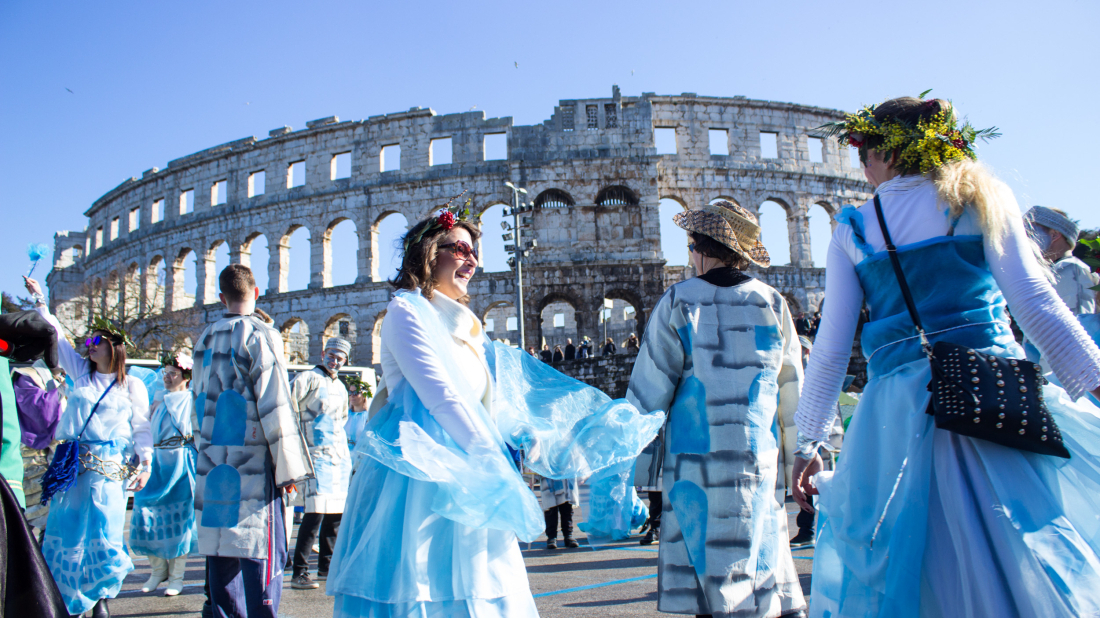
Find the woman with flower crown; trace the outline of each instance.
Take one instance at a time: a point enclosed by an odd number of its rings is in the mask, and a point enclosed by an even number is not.
[[[133,512],[130,525],[130,545],[133,550],[148,557],[152,570],[151,576],[142,588],[143,592],[150,592],[167,580],[166,596],[176,596],[182,591],[187,555],[197,550],[197,529],[195,517],[195,489],[196,451],[193,434],[194,399],[189,389],[193,363],[192,357],[181,352],[165,356],[162,360],[161,377],[165,389],[156,391],[153,398],[151,420],[155,440],[150,479],[145,488],[134,495]]]
[[[133,345],[125,331],[102,317],[95,318],[90,335],[84,342],[88,356],[79,354],[63,335],[62,326],[48,310],[38,281],[25,277],[25,286],[36,300],[36,310],[55,327],[60,365],[74,382],[55,434],[58,440],[79,442],[78,460],[71,472],[78,475],[69,487],[64,481],[53,485],[49,479],[58,462],[53,463],[43,478],[43,500],[49,500],[50,508],[41,549],[70,613],[78,616],[91,609],[94,618],[109,617],[107,599],[116,597],[126,576],[134,567],[124,543],[126,488],[139,492],[149,479],[149,465],[153,449],[149,419],[149,401],[146,386],[140,379],[128,378],[126,371],[126,347]],[[131,463],[135,457],[141,468],[131,482],[135,470]]]
[[[343,522],[333,557],[326,591],[335,597],[335,616],[438,617],[537,617],[517,539],[531,542],[544,531],[544,513],[510,458],[508,446],[526,451],[526,466],[544,477],[561,479],[621,475],[626,470],[663,423],[664,413],[643,414],[624,400],[612,400],[598,390],[566,377],[520,350],[487,339],[479,319],[466,307],[468,285],[479,263],[475,244],[481,233],[462,210],[447,208],[440,214],[416,223],[404,237],[404,254],[381,330],[382,380],[371,409],[379,409],[359,436],[355,447],[362,457],[352,478]]]
[[[997,136],[959,123],[947,101],[898,98],[865,109],[830,127],[845,142],[858,147],[864,173],[875,189],[876,200],[841,212],[828,254],[825,305],[796,416],[799,433],[795,497],[803,508],[811,508],[806,494],[820,492],[817,505],[821,513],[812,582],[811,616],[913,617],[1095,616],[1100,610],[1100,412],[1085,395],[1100,393],[1100,351],[1059,299],[1037,259],[1012,192],[975,161],[974,140]],[[821,473],[817,448],[828,436],[863,302],[871,309],[861,340],[870,378],[845,437],[845,449],[834,473]],[[1027,376],[1010,373],[1027,365],[1009,326],[1005,303],[1029,339],[1038,346],[1065,388],[1046,384],[1031,417],[1006,428],[996,411],[998,398],[1019,395],[1027,401]],[[950,414],[974,415],[987,440],[940,428],[929,413],[930,385],[952,382],[975,389],[1001,388],[986,402],[951,409]],[[952,345],[962,346],[954,366],[972,362],[965,378],[934,372],[922,342],[934,358]],[[1028,434],[1045,444],[1059,431],[1070,459],[1004,445]],[[993,363],[1000,356],[1009,377],[985,385],[977,375],[980,363]],[[885,250],[889,238],[897,248],[897,266]],[[900,281],[906,280],[912,301],[905,301]],[[942,414],[945,399],[937,394],[936,412]]]

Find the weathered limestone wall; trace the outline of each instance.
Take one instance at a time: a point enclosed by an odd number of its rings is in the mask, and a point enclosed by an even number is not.
[[[573,306],[577,337],[602,338],[599,316],[604,297],[627,302],[636,309],[632,331],[641,335],[650,311],[670,283],[688,277],[691,269],[665,267],[660,248],[659,201],[668,198],[694,209],[722,197],[755,211],[768,199],[786,208],[792,264],[756,273],[804,310],[817,304],[823,292],[823,271],[811,264],[807,212],[816,203],[832,213],[845,203],[867,200],[869,188],[842,148],[824,140],[821,163],[812,162],[807,144],[816,127],[841,116],[837,111],[795,104],[697,95],[621,97],[616,87],[609,98],[561,100],[548,120],[533,126],[514,126],[511,118],[486,118],[481,111],[440,115],[422,108],[349,122],[332,117],[310,122],[304,130],[275,129],[264,139],[248,137],[182,157],[121,183],[87,208],[87,231],[57,233],[54,267],[49,276],[52,309],[77,333],[93,308],[137,307],[143,312],[177,311],[195,318],[196,329],[220,316],[213,255],[224,242],[231,262],[268,270],[269,284],[259,303],[298,351],[319,357],[323,338],[345,321],[356,335],[353,356],[364,364],[377,361],[377,332],[391,290],[380,275],[379,221],[396,212],[414,223],[465,189],[476,213],[512,200],[506,181],[526,188],[536,208],[529,214],[537,243],[525,265],[524,318],[528,346],[545,338],[540,313],[549,303],[564,302]],[[352,221],[358,235],[355,284],[332,286],[331,232],[342,221]],[[472,309],[481,316],[515,302],[511,272],[481,274],[471,287]],[[304,226],[310,234],[309,284],[305,290],[289,290],[289,236]],[[659,127],[676,130],[676,154],[657,154],[654,135]],[[485,161],[485,137],[504,134],[508,158]],[[760,131],[777,134],[778,158],[764,158],[759,145]],[[729,154],[710,154],[711,129],[725,130]],[[263,234],[271,254],[266,264],[252,262],[253,242]],[[400,169],[383,171],[383,149],[400,146]],[[197,255],[196,289],[184,289],[184,262]],[[451,163],[440,164],[439,141],[432,159],[432,141],[450,138]],[[304,161],[305,183],[288,188],[289,168]],[[350,175],[334,179],[335,156],[350,157]],[[180,212],[181,195],[192,196],[193,211]],[[214,202],[213,186],[225,187],[225,197]],[[305,341],[287,332],[298,322]]]

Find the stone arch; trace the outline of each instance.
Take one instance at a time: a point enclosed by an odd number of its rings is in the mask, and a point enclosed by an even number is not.
[[[145,310],[142,299],[141,267],[137,261],[132,261],[126,269],[121,288],[121,297],[119,310],[120,318],[124,321],[135,317],[142,316]]]
[[[167,274],[166,261],[162,254],[156,253],[148,261],[148,265],[143,282],[144,287],[143,300],[148,313],[161,313],[165,310],[166,296]]]
[[[370,233],[371,239],[371,262],[370,266],[371,280],[377,282],[385,281],[394,276],[399,265],[396,256],[399,249],[396,242],[409,228],[409,219],[407,215],[395,209],[388,209],[381,212],[371,225]],[[383,221],[396,216],[404,221],[403,231],[399,232],[396,225],[385,225]],[[390,221],[397,223],[396,219]]]
[[[349,341],[352,347],[352,356],[349,360],[349,364],[361,363],[363,359],[354,358],[354,354],[357,347],[357,333],[356,324],[353,318],[347,313],[338,313],[327,318],[324,329],[321,335],[321,341],[320,343],[323,350],[324,343],[331,337],[340,337]]]
[[[383,310],[374,318],[371,329],[371,364],[377,366],[381,364],[381,328],[387,310]]]
[[[809,267],[825,267],[828,248],[837,225],[835,218],[836,210],[827,201],[818,200],[809,204],[806,214],[805,233],[805,241],[809,246],[804,250],[810,257]]]
[[[518,343],[518,317],[516,313],[514,301],[498,300],[490,303],[481,313],[480,317],[487,336],[491,339],[505,342],[509,344]],[[515,328],[509,328],[509,320],[514,320]],[[489,324],[492,319],[492,328],[490,331]]]
[[[739,206],[741,206],[740,201],[736,198],[730,195],[726,194],[720,194],[709,201],[708,204],[713,204],[718,201],[727,201]]]
[[[234,263],[239,263],[250,268],[262,295],[277,291],[270,285],[272,269],[278,272],[279,264],[274,260],[270,250],[269,237],[264,232],[254,231],[246,236],[244,242],[240,244],[236,257],[231,252],[230,261]],[[260,257],[257,252],[263,250],[262,259],[254,259]]]
[[[643,303],[642,296],[638,291],[627,288],[611,288],[604,291],[603,298],[600,299],[600,309],[604,298],[614,301],[622,301],[634,309],[633,323],[629,330],[635,334],[641,339],[645,329],[648,311]],[[620,345],[629,333],[627,333],[621,338],[617,338],[616,343]],[[614,325],[616,320],[612,320],[610,325]],[[624,322],[630,321],[624,317]],[[618,311],[617,307],[613,311]]]
[[[166,308],[173,311],[192,307],[195,303],[195,296],[187,293],[186,278],[187,267],[186,262],[189,257],[198,255],[191,247],[183,247],[178,252],[171,265],[167,267],[166,277],[167,281],[167,291]]]
[[[535,208],[566,208],[575,206],[576,203],[573,197],[567,192],[561,189],[555,188],[550,188],[543,191],[536,196],[533,203]]]
[[[321,257],[321,265],[322,287],[331,287],[335,285],[346,285],[353,284],[359,279],[360,273],[359,269],[360,257],[360,239],[357,225],[354,219],[349,216],[341,215],[330,221],[325,228],[320,247]],[[349,224],[352,238],[348,239],[355,249],[354,259],[347,259],[351,256],[344,250],[339,250],[343,243],[341,237]],[[335,261],[333,255],[333,244],[337,245],[337,256]],[[345,267],[349,262],[355,268],[349,269]],[[338,242],[334,243],[334,233]]]
[[[230,261],[230,243],[224,239],[217,239],[209,244],[206,251],[197,260],[197,268],[196,277],[198,286],[196,300],[197,306],[215,302],[218,297],[218,277],[220,273],[220,267],[227,266]],[[218,261],[223,261],[224,265],[219,265]]]
[[[781,294],[786,301],[790,312],[793,318],[801,312],[806,310],[794,295],[788,292],[781,292]]]
[[[304,222],[292,222],[279,238],[277,249],[277,278],[276,291],[280,293],[295,290],[308,288],[311,277],[312,253],[310,245],[311,236],[300,240],[305,241],[307,248],[307,255],[305,260],[301,259],[301,255],[296,252],[292,255],[291,239],[297,235],[300,230],[304,230],[308,236],[311,232]],[[296,273],[292,282],[291,277],[291,268],[297,263]],[[300,274],[303,262],[306,266],[307,272],[303,278]],[[269,272],[269,291],[271,286],[272,274]],[[302,278],[306,283],[302,286]]]
[[[512,241],[504,241],[502,235],[515,232],[511,229],[512,218],[503,214],[508,211],[509,205],[499,200],[494,200],[478,213],[477,222],[482,233],[476,242],[477,248],[480,258],[481,267],[484,272],[502,272],[509,269],[507,262],[509,256],[505,250],[505,245],[514,242],[514,235]],[[508,229],[501,227],[501,222],[507,223]]]
[[[791,236],[792,226],[792,211],[790,206],[786,201],[769,197],[758,204],[756,212],[761,229],[761,240],[770,255],[772,265],[780,266],[795,263],[795,258],[794,252],[796,245]]]
[[[289,364],[309,364],[309,346],[310,340],[308,323],[300,317],[292,317],[284,321],[280,329],[284,343],[284,353]]]
[[[680,196],[667,195],[660,198],[658,204],[658,231],[660,239],[661,256],[666,260],[666,264],[672,266],[690,266],[690,258],[686,249],[687,241],[687,233],[673,222],[673,215],[690,209]]]
[[[579,340],[580,332],[579,326],[583,319],[578,320],[583,311],[584,305],[582,300],[571,294],[560,292],[551,292],[542,298],[536,306],[538,329],[536,341],[540,351],[544,344],[548,344],[552,351],[558,344],[564,349],[568,339],[572,338],[575,344]],[[561,316],[561,325],[559,328],[557,321],[558,314]]]
[[[637,193],[625,185],[610,185],[602,189],[598,192],[594,201],[597,206],[609,207],[610,206],[636,206],[640,204],[640,199]]]
[[[107,285],[105,290],[103,299],[104,315],[112,319],[117,319],[121,317],[122,292],[121,279],[117,270],[111,270],[107,277]]]
[[[681,206],[684,210],[688,210],[689,206],[686,200],[678,195],[670,194],[665,195],[659,195],[659,201],[670,200],[675,202]]]

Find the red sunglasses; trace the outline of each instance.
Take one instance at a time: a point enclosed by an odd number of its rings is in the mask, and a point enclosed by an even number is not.
[[[468,260],[472,257],[477,262],[479,257],[477,251],[464,241],[461,240],[439,246],[440,249],[446,249],[451,251],[453,255],[461,260]]]

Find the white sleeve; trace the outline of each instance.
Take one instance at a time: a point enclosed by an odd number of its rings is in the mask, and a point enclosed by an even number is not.
[[[809,359],[795,420],[799,432],[814,441],[825,441],[829,436],[836,414],[836,405],[850,361],[854,337],[863,303],[864,295],[853,263],[841,241],[842,235],[851,235],[851,226],[842,224],[837,226],[828,250],[826,273],[826,292],[820,325]]]
[[[153,445],[153,439],[150,421],[150,406],[147,389],[143,381],[129,376],[126,382],[132,406],[131,427],[135,453],[143,463],[151,460]]]
[[[479,421],[455,387],[440,358],[436,353],[429,336],[416,311],[405,301],[399,298],[390,303],[381,328],[382,344],[388,348],[404,377],[434,418],[461,448],[466,449],[473,439],[479,436],[488,439],[488,430]]]
[[[1077,399],[1100,386],[1100,350],[1058,295],[1036,259],[1020,218],[1016,212],[1008,212],[1008,231],[1003,242],[1003,253],[998,254],[988,241],[985,242],[985,254],[992,273],[1007,301],[1010,310],[1029,340],[1036,345],[1070,396]]]
[[[90,362],[78,353],[64,335],[64,330],[56,317],[51,314],[46,306],[40,305],[34,309],[54,327],[58,348],[58,360],[60,365],[75,383],[81,377],[87,375],[90,371]]]

